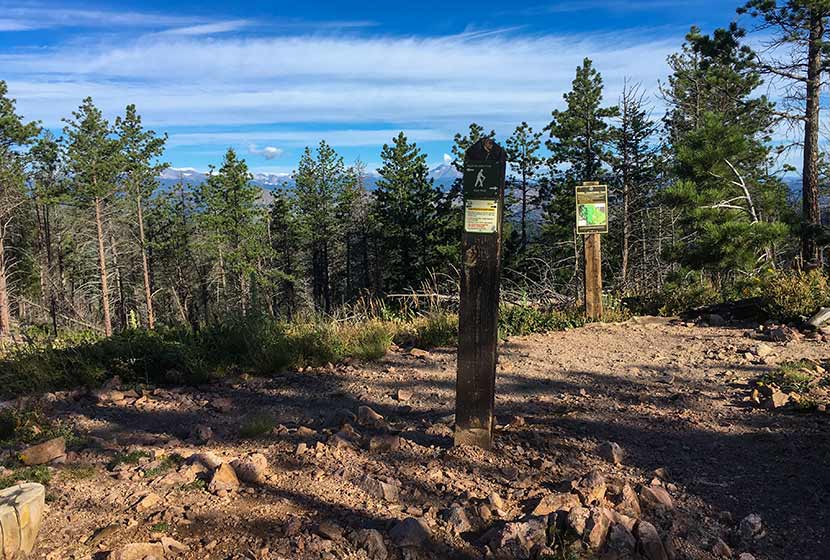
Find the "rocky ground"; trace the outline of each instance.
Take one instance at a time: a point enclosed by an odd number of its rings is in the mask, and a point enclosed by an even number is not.
[[[753,402],[751,381],[784,361],[808,358],[819,364],[830,359],[829,344],[818,339],[759,343],[743,328],[698,326],[659,319],[639,319],[616,325],[598,324],[567,332],[514,338],[501,346],[496,405],[499,421],[493,451],[451,447],[455,363],[453,350],[393,352],[381,361],[284,372],[267,379],[244,376],[210,387],[172,389],[113,387],[100,392],[45,395],[50,415],[69,423],[81,437],[53,467],[45,517],[34,557],[55,560],[97,558],[267,559],[588,558],[815,560],[830,558],[830,416],[823,410],[770,409]]]

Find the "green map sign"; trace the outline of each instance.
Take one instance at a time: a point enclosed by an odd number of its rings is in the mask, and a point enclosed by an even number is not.
[[[576,186],[576,225],[578,234],[608,233],[608,209],[607,186],[596,183],[587,183]]]

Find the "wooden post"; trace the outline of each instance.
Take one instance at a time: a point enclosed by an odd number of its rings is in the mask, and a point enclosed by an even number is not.
[[[489,449],[492,443],[497,345],[502,221],[506,166],[506,155],[503,149],[488,138],[480,140],[468,149],[465,155],[464,186],[465,225],[462,240],[462,268],[460,294],[455,426],[455,445],[473,445]]]
[[[601,185],[597,182],[585,182],[576,187],[576,228],[577,234],[584,235],[584,272],[585,276],[584,289],[584,295],[586,316],[592,320],[600,320],[603,313],[602,294],[601,234],[608,232],[608,212],[607,185]]]
[[[598,232],[585,235],[584,251],[585,267],[584,265],[585,277],[585,305],[587,317],[592,320],[600,320],[603,313],[602,292],[601,251],[601,236]]]

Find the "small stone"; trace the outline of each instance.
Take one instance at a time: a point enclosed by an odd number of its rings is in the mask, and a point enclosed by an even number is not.
[[[205,452],[203,453],[197,453],[190,456],[187,460],[188,463],[202,466],[207,470],[213,470],[217,468],[222,464],[222,460],[214,454],[210,452]]]
[[[641,511],[640,503],[636,493],[630,485],[626,484],[622,488],[619,501],[615,506],[616,510],[623,514],[636,518],[640,517]]]
[[[570,493],[555,493],[543,496],[533,509],[530,515],[537,516],[543,516],[560,511],[569,511],[573,508],[581,505],[578,495]]]
[[[636,544],[636,540],[632,533],[624,525],[615,523],[611,527],[608,534],[607,545],[608,551],[623,554],[629,554],[635,550]]]
[[[503,510],[505,505],[503,500],[500,495],[496,492],[491,492],[488,497],[488,501],[490,505],[494,508],[498,510]]]
[[[394,526],[389,535],[395,544],[400,547],[422,547],[431,537],[431,531],[425,521],[421,518],[408,517]]]
[[[454,506],[444,511],[444,518],[451,531],[457,536],[459,536],[472,530],[472,526],[465,510],[465,509],[459,506]]]
[[[785,406],[789,403],[790,399],[789,395],[776,388],[773,388],[767,399],[764,402],[764,407],[771,410],[779,409]]]
[[[659,486],[652,486],[648,487],[644,487],[640,493],[640,503],[644,506],[660,513],[672,510],[673,508],[673,503],[671,497],[665,489]]]
[[[190,435],[190,439],[195,442],[199,444],[204,444],[210,442],[213,438],[213,431],[211,427],[204,425],[199,424],[195,426],[191,431]]]
[[[317,531],[322,537],[335,541],[342,539],[343,533],[343,529],[337,524],[332,521],[324,520],[319,525]]]
[[[386,560],[388,557],[388,552],[385,545],[382,534],[378,531],[374,529],[365,529],[358,532],[357,537],[358,544],[364,549],[371,560]]]
[[[641,520],[636,524],[634,533],[637,540],[637,551],[644,556],[646,560],[668,560],[668,555],[658,533],[657,529],[650,523]]]
[[[369,450],[376,452],[385,452],[398,450],[400,447],[400,439],[399,435],[385,434],[372,436],[369,442]]]
[[[217,411],[221,413],[227,413],[231,412],[234,408],[234,404],[231,398],[222,397],[220,398],[215,398],[210,401],[210,407]]]
[[[757,514],[753,513],[748,515],[740,521],[739,528],[738,528],[741,538],[748,542],[761,538],[766,535],[761,517]]]
[[[756,560],[754,556],[752,554],[748,553],[742,553],[738,556],[738,560]]]
[[[92,393],[93,399],[98,403],[118,403],[124,401],[125,397],[123,392],[113,389],[100,389]]]
[[[761,343],[752,348],[751,353],[755,356],[762,358],[766,357],[770,355],[774,352],[774,348],[766,343]]]
[[[573,508],[568,512],[567,519],[567,525],[574,533],[580,536],[584,534],[588,518],[591,513],[589,509],[584,507],[579,506]]]
[[[163,547],[166,553],[171,554],[177,554],[189,551],[190,547],[170,537],[162,536],[160,540]]]
[[[585,505],[593,503],[600,503],[604,497],[607,489],[605,478],[599,471],[595,470],[589,473],[581,479],[580,479],[575,488],[575,490]]]
[[[386,426],[383,416],[378,413],[368,406],[360,406],[357,411],[357,421],[359,425],[375,428],[382,428]]]
[[[718,539],[713,546],[711,551],[713,555],[717,558],[726,558],[730,559],[734,556],[731,549],[722,539]]]
[[[28,466],[45,464],[66,455],[66,446],[64,437],[58,437],[25,449],[21,452],[19,458],[24,464]]]
[[[369,476],[367,476],[358,482],[358,486],[364,490],[368,494],[376,498],[385,500],[391,503],[397,503],[399,499],[399,484],[385,482]]]
[[[605,546],[607,540],[610,524],[608,517],[604,515],[600,508],[591,508],[590,513],[586,521],[585,528],[583,534],[583,541],[593,550],[597,551],[601,549]]]
[[[268,471],[268,462],[266,457],[260,453],[253,453],[244,458],[233,461],[231,465],[238,479],[249,484],[257,484],[263,481]]]
[[[617,465],[622,463],[624,454],[622,448],[614,442],[609,441],[602,444],[599,449],[599,453],[602,458],[611,463]]]
[[[208,487],[208,491],[215,494],[224,491],[230,491],[237,490],[240,484],[234,469],[227,463],[222,463],[212,474]]]
[[[146,560],[148,557],[160,560],[164,558],[165,551],[162,543],[132,543],[124,546],[120,549],[111,553],[109,557],[112,560]]]
[[[157,494],[151,492],[141,497],[134,505],[134,509],[139,512],[143,512],[152,509],[162,502],[162,498]]]
[[[412,348],[409,352],[410,355],[417,357],[424,358],[428,358],[431,354],[427,351],[422,349],[416,348]]]
[[[412,390],[404,388],[398,388],[396,397],[399,402],[405,402],[410,401],[414,394]]]
[[[725,325],[726,321],[723,316],[713,313],[708,315],[707,322],[710,326],[715,327],[719,327]]]

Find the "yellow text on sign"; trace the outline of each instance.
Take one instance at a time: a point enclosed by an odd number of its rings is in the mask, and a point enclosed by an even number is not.
[[[465,231],[471,233],[497,233],[499,220],[498,200],[467,200],[465,203]]]

